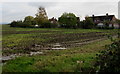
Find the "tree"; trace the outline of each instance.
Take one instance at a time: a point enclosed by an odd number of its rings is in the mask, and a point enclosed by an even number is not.
[[[24,27],[25,28],[30,27],[32,26],[25,22],[22,22],[22,20],[17,20],[19,21],[15,21],[11,22],[10,27]]]
[[[84,28],[89,29],[96,27],[95,26],[95,25],[92,19],[88,17],[85,17],[84,26]]]
[[[23,24],[22,20],[17,20],[19,21],[15,21],[11,22],[10,27],[22,27],[23,25]]]
[[[48,17],[46,12],[45,9],[46,8],[40,7],[39,8],[38,13],[36,15],[35,19],[37,24],[40,26],[46,22],[47,20],[48,22]]]
[[[108,20],[104,20],[103,22],[105,25],[105,29],[109,29],[109,27],[110,21]]]
[[[24,20],[24,23],[31,25],[35,25],[34,22],[34,17],[30,16],[26,16]]]
[[[78,28],[84,28],[84,20],[82,21],[80,21],[77,25]]]
[[[59,23],[60,21],[60,25],[61,27],[70,28],[75,28],[77,25],[77,19],[75,15],[76,14],[70,13],[64,13],[61,15],[62,16],[58,18]]]
[[[16,26],[17,22],[18,21],[13,21],[10,23],[10,27],[17,27],[17,24]]]

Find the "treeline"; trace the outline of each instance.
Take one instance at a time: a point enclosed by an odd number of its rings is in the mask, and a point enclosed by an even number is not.
[[[56,19],[49,20],[46,12],[44,8],[42,7],[40,7],[37,14],[36,15],[35,13],[36,17],[28,16],[25,17],[23,21],[22,20],[16,21],[11,22],[10,25],[12,27],[22,27],[26,28],[31,27],[46,28],[94,28],[94,24],[92,20],[90,19],[89,18],[84,21],[80,21],[79,17],[76,17],[75,14],[71,13],[64,13],[57,19],[59,20],[54,20]]]
[[[59,25],[50,23],[50,21],[47,21],[41,24],[37,24],[35,18],[34,18],[31,16],[27,16],[26,18],[30,18],[31,17],[33,18],[33,20],[23,21],[22,20],[18,21],[14,21],[10,23],[10,27],[17,27],[30,28],[35,28],[33,27],[40,28],[55,28]]]
[[[28,16],[25,17],[23,21],[22,20],[16,21],[11,22],[10,25],[12,27],[25,27],[23,28],[30,27],[35,27],[48,28],[57,27],[57,24],[51,23],[50,22],[48,19],[46,12],[44,8],[40,7],[37,14],[36,15],[35,13],[36,17]]]
[[[10,26],[13,27],[25,27],[23,28],[31,27],[46,28],[85,28],[86,29],[91,28],[95,28],[95,26],[93,22],[90,18],[85,19],[87,20],[81,21],[80,21],[78,17],[74,16],[76,15],[72,13],[64,13],[61,15],[62,16],[58,18],[58,21],[55,21],[58,23],[50,23],[52,22],[47,19],[41,18],[43,19],[39,18],[35,17],[35,18],[31,16],[29,16],[25,17],[23,21],[22,20],[18,21],[14,21],[10,23]]]
[[[50,18],[49,20],[46,12],[45,9],[46,8],[40,7],[37,14],[35,14],[36,16],[34,17],[30,16],[26,16],[22,22],[22,20],[18,21],[14,21],[10,23],[10,26],[13,27],[23,27],[25,28],[30,27],[45,28],[82,28],[87,29],[96,28],[100,28],[98,27],[97,27],[96,23],[95,25],[92,19],[88,17],[85,17],[85,20],[81,21],[80,22],[80,18],[75,16],[75,14],[71,13],[63,13],[58,19],[57,21],[55,18],[54,18],[50,20]],[[109,27],[107,23],[108,23],[106,20],[105,25],[107,26],[103,27],[108,29]],[[119,19],[118,22],[120,23]],[[112,26],[111,28],[113,28]]]

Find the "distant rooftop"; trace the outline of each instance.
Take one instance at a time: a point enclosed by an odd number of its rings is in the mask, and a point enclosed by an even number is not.
[[[100,19],[101,20],[108,19],[112,20],[112,18],[116,15],[108,15],[108,13],[105,14],[107,15],[97,16],[93,15],[89,18]]]

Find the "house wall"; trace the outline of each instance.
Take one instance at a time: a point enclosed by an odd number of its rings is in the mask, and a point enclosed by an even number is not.
[[[116,29],[120,28],[120,26],[117,22],[116,24],[116,20],[117,20],[115,16],[112,18],[112,20],[113,24],[114,22],[113,27]]]
[[[115,16],[112,18],[113,23],[114,22],[117,20]]]
[[[98,22],[97,27],[104,27],[104,24],[103,23],[99,23]]]
[[[113,28],[113,24],[109,24],[110,29],[112,26]]]
[[[120,28],[119,24],[115,23],[114,22],[113,27],[116,29]]]

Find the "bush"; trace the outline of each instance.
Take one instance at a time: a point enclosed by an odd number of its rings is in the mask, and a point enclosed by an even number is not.
[[[17,27],[16,23],[17,25],[17,21],[14,21],[10,23],[10,27]]]
[[[59,26],[56,24],[51,23],[48,21],[44,23],[39,27],[44,28],[55,28]]]
[[[97,56],[97,60],[95,64],[95,67],[97,67],[99,72],[120,72],[120,39],[119,41],[115,41],[110,45],[106,46],[107,49],[103,51],[99,54]]]
[[[22,28],[32,27],[33,25],[28,24],[30,23],[19,21],[14,21],[10,23],[10,27],[24,27]]]
[[[22,21],[13,21],[12,23],[11,21],[10,27],[18,27],[22,26],[23,22],[22,24]]]
[[[88,29],[95,28],[95,25],[92,19],[88,17],[87,16],[85,22],[84,20],[84,24],[83,28]]]
[[[86,18],[86,19],[82,21],[79,22],[81,23],[78,23],[77,27],[80,28],[86,29],[90,29],[95,28],[95,25],[91,18],[87,17]]]

